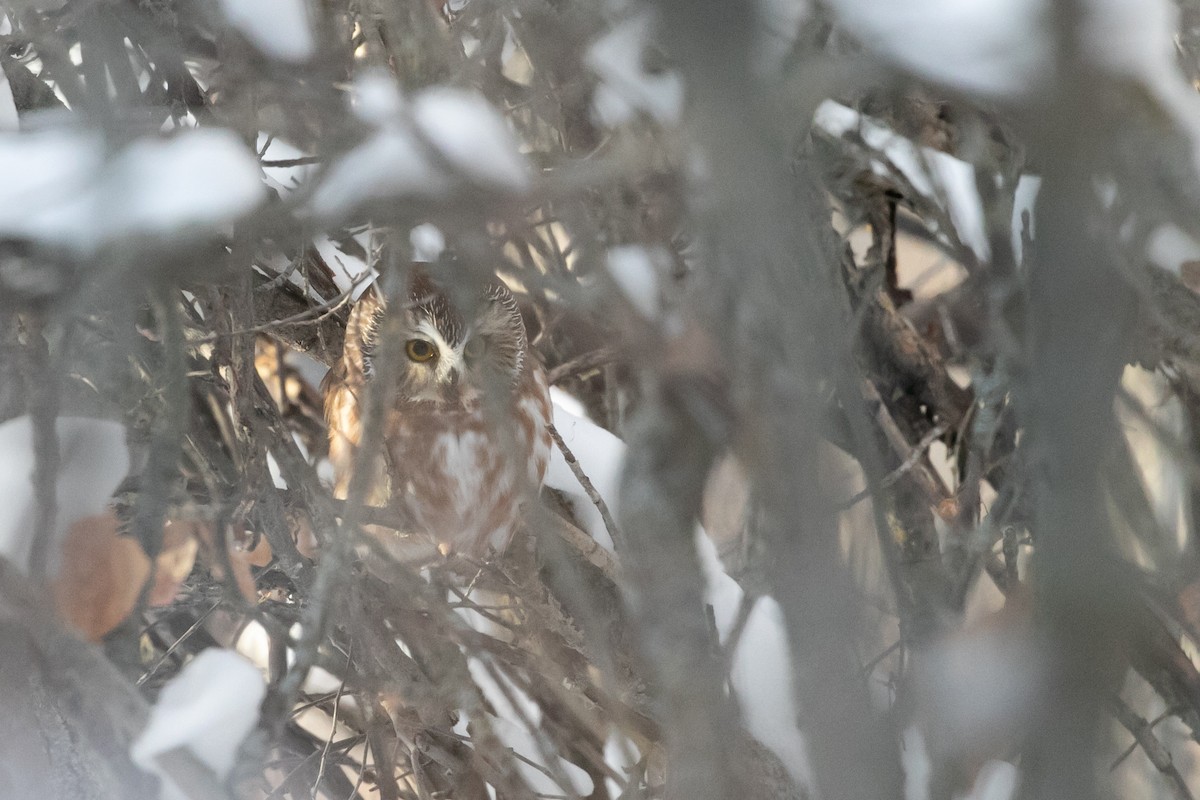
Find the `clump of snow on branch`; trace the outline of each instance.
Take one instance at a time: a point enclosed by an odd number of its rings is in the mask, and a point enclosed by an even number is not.
[[[818,107],[814,119],[815,126],[833,136],[859,135],[865,144],[886,158],[886,163],[873,159],[871,165],[875,173],[885,177],[893,169],[916,191],[944,208],[955,228],[958,239],[969,247],[981,261],[988,261],[990,252],[982,202],[975,185],[975,167],[937,149],[919,146],[899,135],[882,123],[834,101],[826,100]]]
[[[504,119],[480,94],[457,88],[434,87],[416,94],[409,103],[384,77],[372,73],[357,84],[354,100],[355,114],[376,129],[361,143],[333,163],[311,199],[311,210],[319,217],[335,217],[372,200],[407,197],[427,199],[442,199],[463,183],[493,191],[519,193],[527,191],[532,183],[530,172]]]
[[[122,198],[105,221],[119,233],[169,236],[181,230],[214,229],[232,222],[258,205],[265,195],[259,167],[249,151],[230,130],[197,129],[182,135],[165,139],[139,139],[124,150],[112,164],[94,201],[99,205],[109,203],[116,197]]]
[[[370,267],[363,258],[347,253],[330,238],[324,235],[316,237],[313,241],[313,245],[328,267],[337,288],[343,292],[350,291],[356,300],[374,280],[378,273],[374,268]],[[370,238],[368,234],[359,234],[353,237],[365,250],[370,251]]]
[[[904,800],[930,800],[930,783],[932,775],[932,764],[925,740],[918,727],[912,726],[904,731],[901,738],[901,764],[904,774]]]
[[[59,417],[56,422],[60,465],[56,483],[55,539],[49,550],[49,567],[54,573],[60,558],[60,544],[65,533],[72,523],[105,510],[113,493],[128,471],[130,464],[123,425],[112,421],[72,417]],[[23,416],[0,423],[0,451],[5,455],[0,470],[0,496],[5,500],[0,516],[0,554],[24,570],[28,570],[37,510],[33,479],[36,460],[33,425],[30,417]]]
[[[315,44],[304,0],[220,0],[221,10],[230,23],[264,54],[280,60],[295,62],[309,59],[314,54]]]
[[[1057,73],[1054,4],[1045,0],[914,0],[901,4],[880,4],[871,0],[831,0],[830,6],[844,27],[880,56],[923,77],[945,85],[988,96],[1025,96],[1048,89]],[[1178,8],[1165,0],[1086,0],[1076,4],[1080,17],[1077,31],[1078,53],[1099,70],[1127,75],[1140,80],[1177,112],[1183,103],[1194,111],[1198,102],[1174,61],[1174,37],[1178,27]]]
[[[416,95],[413,101],[413,115],[418,129],[437,151],[465,176],[486,186],[516,191],[528,190],[530,183],[528,166],[518,151],[515,140],[503,119],[480,94],[456,88],[437,86]]]
[[[1181,268],[1184,263],[1200,261],[1200,242],[1173,224],[1158,226],[1150,235],[1146,244],[1146,254],[1150,261],[1157,266],[1170,271],[1177,275],[1181,274]]]
[[[660,303],[656,264],[670,256],[660,249],[649,249],[640,245],[623,245],[608,249],[606,262],[609,273],[626,298],[641,315],[652,320],[658,316]]]
[[[268,186],[274,189],[282,196],[289,195],[305,183],[316,170],[312,164],[297,164],[288,166],[264,166],[263,171]],[[298,160],[308,155],[287,141],[260,133],[256,145],[264,161],[273,162]]]
[[[18,130],[20,126],[19,117],[10,83],[4,73],[0,70],[0,131],[13,131]]]
[[[167,138],[140,138],[106,160],[102,141],[97,134],[58,130],[0,137],[0,167],[8,177],[0,189],[0,234],[19,238],[29,238],[85,254],[132,237],[171,237],[216,233],[256,207],[266,196],[261,171],[254,157],[232,132],[218,129],[193,129]]]
[[[964,800],[1011,800],[1016,794],[1019,776],[1019,772],[1013,764],[1003,761],[992,760],[985,763],[977,775],[971,791]]]
[[[760,26],[759,42],[755,52],[756,67],[762,75],[772,75],[784,68],[787,57],[792,52],[797,32],[812,9],[808,0],[760,0],[757,4]]]
[[[966,632],[938,643],[930,652],[916,675],[916,685],[922,717],[928,722],[929,746],[935,754],[989,752],[988,743],[1016,735],[1021,722],[1028,718],[1043,692],[1046,669],[1041,649],[1030,633],[1016,625],[998,625]]]
[[[446,194],[450,188],[449,180],[429,163],[416,137],[407,129],[390,127],[375,133],[332,165],[311,200],[312,211],[318,216],[333,217],[366,201],[402,196],[438,197]]]
[[[1031,91],[1045,80],[1053,61],[1044,4],[1039,0],[915,0],[901,4],[881,4],[868,0],[834,0],[829,4],[845,28],[876,53],[921,76],[956,87],[987,95],[1016,95]]]
[[[364,122],[380,127],[394,123],[404,110],[405,104],[404,98],[398,89],[394,80],[388,73],[380,70],[370,70],[365,72],[356,79],[351,97],[351,106],[355,115]]]
[[[231,650],[210,648],[197,655],[162,689],[145,728],[132,746],[131,755],[136,764],[163,777],[166,797],[187,797],[156,766],[156,758],[179,748],[188,748],[222,780],[226,777],[233,765],[237,749],[257,723],[260,704],[265,696],[266,686],[260,671],[244,658]]]
[[[423,223],[410,230],[409,239],[414,261],[431,263],[437,261],[446,248],[445,236],[439,228],[430,223]]]
[[[585,63],[600,79],[593,96],[593,112],[599,124],[615,127],[634,120],[641,112],[660,123],[672,124],[678,121],[683,111],[684,91],[681,78],[673,72],[648,73],[643,63],[643,54],[647,45],[651,22],[650,15],[639,14],[623,22],[592,44],[585,57]]]

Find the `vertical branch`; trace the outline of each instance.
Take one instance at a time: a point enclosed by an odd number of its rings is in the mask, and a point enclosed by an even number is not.
[[[161,548],[164,526],[174,482],[177,477],[189,406],[185,344],[176,291],[167,286],[160,286],[153,290],[151,302],[158,325],[162,344],[159,367],[162,390],[162,403],[152,428],[148,457],[142,474],[136,507],[131,523],[131,531],[153,563]],[[142,603],[152,587],[152,581],[148,581],[142,591]]]
[[[705,309],[711,341],[726,344],[741,429],[737,447],[761,502],[761,534],[767,547],[766,569],[773,593],[782,608],[793,659],[795,684],[818,790],[827,800],[889,798],[903,793],[896,743],[872,706],[853,646],[857,603],[840,549],[835,518],[819,486],[817,461],[820,419],[819,378],[829,370],[844,369],[832,270],[812,231],[800,220],[820,220],[826,215],[803,164],[798,185],[786,174],[789,146],[778,130],[792,126],[766,112],[768,99],[749,68],[757,11],[752,3],[663,0],[669,43],[686,70],[695,96],[695,126],[712,170],[711,185],[718,188],[708,222],[724,239],[703,271],[709,296],[719,298]],[[797,118],[809,118],[821,97],[790,98]]]
[[[1092,176],[1106,161],[1099,132],[1082,136],[1074,120],[1102,98],[1091,93],[1077,41],[1081,10],[1077,2],[1058,5],[1060,89],[1051,99],[1056,108],[1039,140],[1047,169],[1037,206],[1039,244],[1034,258],[1028,320],[1028,376],[1017,388],[1018,408],[1025,422],[1033,466],[1043,472],[1036,484],[1037,561],[1033,573],[1037,611],[1049,651],[1048,698],[1036,723],[1022,763],[1028,767],[1023,793],[1029,798],[1094,798],[1101,792],[1095,761],[1105,726],[1106,699],[1119,685],[1124,669],[1119,651],[1125,625],[1121,587],[1100,478],[1102,461],[1117,433],[1111,405],[1130,342],[1135,310],[1132,292],[1121,279],[1116,250],[1100,239],[1097,224],[1099,209]]]
[[[671,800],[716,800],[739,796],[729,754],[734,723],[722,689],[723,669],[715,653],[703,604],[704,584],[694,546],[695,524],[705,479],[716,453],[717,442],[687,407],[692,386],[668,384],[659,388],[657,397],[647,397],[647,405],[629,424],[631,446],[621,482],[621,524],[628,546],[626,562],[630,598],[637,635],[660,697],[668,755],[667,797]]]
[[[28,317],[27,370],[26,382],[29,387],[29,412],[33,429],[35,461],[33,476],[36,507],[29,570],[31,575],[45,575],[50,565],[57,515],[57,481],[60,455],[56,424],[59,408],[59,395],[56,372],[45,335],[45,312],[35,312]]]

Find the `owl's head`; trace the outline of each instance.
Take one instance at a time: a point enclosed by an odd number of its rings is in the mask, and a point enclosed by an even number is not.
[[[527,343],[523,320],[513,294],[501,283],[488,283],[482,290],[450,294],[427,275],[419,272],[414,274],[405,308],[400,309],[401,363],[396,396],[405,401],[455,405],[472,405],[498,391],[512,391],[518,383],[526,359]],[[363,376],[368,381],[376,374],[374,361],[385,312],[383,304],[376,295],[374,302],[358,305],[354,312],[366,315],[350,324],[361,329],[360,359]]]

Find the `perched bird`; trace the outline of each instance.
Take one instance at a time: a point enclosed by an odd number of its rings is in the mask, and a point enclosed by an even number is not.
[[[444,553],[456,551],[482,557],[490,549],[502,552],[522,520],[522,507],[539,490],[550,457],[552,409],[545,372],[529,345],[522,317],[512,292],[496,281],[476,292],[450,293],[423,272],[414,270],[406,301],[388,330],[397,332],[400,365],[394,385],[377,384],[377,361],[388,311],[381,295],[372,289],[353,307],[347,329],[343,357],[323,382],[336,494],[345,497],[361,441],[367,392],[381,392],[385,407],[382,449],[370,467],[374,472],[367,503],[397,508]]]

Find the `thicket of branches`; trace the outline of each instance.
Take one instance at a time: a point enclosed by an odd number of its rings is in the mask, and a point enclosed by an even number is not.
[[[132,765],[127,753],[164,685],[198,652],[254,639],[269,681],[257,726],[223,779],[183,748],[157,758],[186,797],[465,798],[587,795],[592,798],[900,798],[918,750],[927,754],[933,798],[968,792],[987,761],[1015,763],[1022,797],[1194,796],[1189,773],[1200,737],[1200,621],[1195,534],[1200,312],[1193,263],[1151,264],[1146,246],[1164,224],[1193,234],[1199,194],[1187,137],[1139,86],[1089,67],[1062,14],[1058,83],[1020,104],[987,103],[882,65],[816,3],[803,16],[762,19],[750,4],[664,0],[654,8],[579,0],[327,0],[307,4],[312,52],[289,58],[229,15],[241,2],[25,0],[8,4],[2,62],[21,130],[0,134],[0,165],[13,172],[0,222],[0,420],[26,419],[34,441],[28,558],[9,552],[0,577],[0,772],[27,796],[154,797],[158,779]],[[553,381],[628,446],[610,552],[593,542],[575,504],[551,488],[505,556],[479,563],[456,556],[419,569],[379,554],[362,527],[404,529],[409,521],[330,493],[318,381],[336,358],[363,266],[400,280],[434,226],[464,286],[497,274],[516,291],[534,344]],[[162,227],[111,210],[148,204],[147,220],[171,204],[135,148],[208,130],[228,130],[259,163],[267,193]],[[748,732],[729,674],[748,621],[769,597],[790,646],[790,675],[807,762],[800,766]],[[106,418],[124,426],[131,466],[106,512],[64,534],[58,468],[72,458],[59,417]],[[436,86],[474,92],[506,120],[529,173],[509,180],[473,125],[431,125],[420,109]],[[703,521],[742,592],[734,626],[719,636],[696,549],[696,522]],[[39,216],[37,196],[57,158],[96,147],[101,155],[76,189],[95,205]],[[170,190],[184,198],[234,191],[201,168]],[[1181,74],[1200,74],[1190,6],[1178,39]],[[641,258],[653,281],[625,284],[612,253]],[[405,131],[408,163],[378,142],[385,131]],[[1021,178],[1041,176],[1038,204],[1022,208]],[[978,198],[977,236],[960,215],[964,192]],[[514,753],[504,732],[523,728],[534,752]],[[952,183],[943,156],[969,168],[967,183]],[[43,141],[50,161],[15,142]]]

